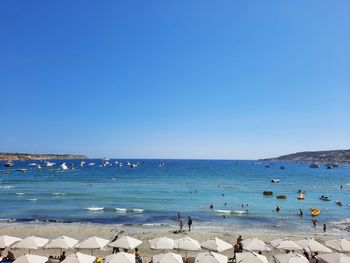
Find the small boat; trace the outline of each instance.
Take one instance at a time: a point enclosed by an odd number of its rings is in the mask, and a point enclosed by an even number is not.
[[[87,165],[91,166],[94,166],[96,164],[92,162]]]
[[[343,204],[341,203],[343,202],[338,200],[334,202],[339,206],[342,206]]]
[[[277,179],[272,179],[271,182],[273,183],[277,183],[281,180]]]
[[[12,162],[8,162],[3,166],[8,167],[13,167],[14,165],[14,163]]]
[[[311,211],[311,216],[318,216],[320,214],[320,210],[316,208],[312,208],[310,209]]]
[[[42,168],[40,164],[38,166],[37,164],[37,169],[40,170],[42,170]]]
[[[265,196],[272,196],[273,194],[273,192],[271,191],[264,191],[263,194]]]
[[[305,193],[301,192],[298,197],[297,199],[300,200],[304,200],[305,198],[304,194]]]
[[[68,168],[66,164],[67,163],[62,163],[60,167],[61,167],[62,170],[68,170]]]
[[[83,167],[85,163],[86,162],[82,161],[80,163],[80,167]]]
[[[22,172],[26,172],[27,170],[28,169],[20,168],[22,169],[17,169],[17,171]]]
[[[46,161],[45,164],[46,167],[51,167],[56,164],[48,161]]]
[[[320,200],[327,201],[331,201],[331,199],[327,196],[322,195],[322,196],[319,197]]]
[[[278,199],[287,199],[287,196],[285,195],[279,195],[275,197]]]
[[[315,162],[313,163],[312,163],[308,166],[311,168],[320,168],[320,167],[319,163]]]
[[[36,166],[38,164],[34,163],[29,163],[28,166]]]

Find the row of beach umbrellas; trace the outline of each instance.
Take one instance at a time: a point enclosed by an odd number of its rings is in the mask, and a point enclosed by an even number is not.
[[[228,263],[228,257],[211,251],[208,252],[198,253],[195,259],[195,263]],[[266,256],[253,252],[245,252],[243,253],[236,253],[236,263],[268,263]],[[296,253],[290,253],[286,254],[274,255],[275,263],[310,263],[303,255]],[[350,263],[350,257],[341,253],[331,253],[329,254],[323,254],[316,256],[320,263]],[[184,263],[182,256],[175,253],[168,252],[168,253],[157,254],[152,257],[152,263]],[[122,252],[106,256],[104,262],[107,263],[135,263],[135,256],[136,255]],[[61,263],[94,263],[97,259],[93,256],[87,255],[78,252],[69,256]],[[28,254],[26,254],[15,260],[14,263],[47,263],[47,257]]]
[[[142,241],[129,236],[122,236],[112,242],[106,239],[93,236],[79,243],[77,239],[65,236],[61,236],[50,241],[44,238],[34,236],[30,236],[23,239],[5,235],[0,236],[0,248],[5,248],[13,245],[14,248],[32,249],[45,248],[68,249],[74,248],[85,249],[102,249],[107,246],[130,250],[139,246]],[[350,241],[346,239],[342,238],[326,241],[324,245],[312,238],[308,238],[297,241],[293,241],[286,238],[273,240],[269,242],[273,248],[283,250],[298,251],[303,250],[307,252],[316,252],[331,253],[332,251],[329,247],[339,252],[350,252]],[[232,248],[232,245],[218,238],[214,238],[201,243],[196,240],[189,237],[185,237],[174,240],[167,237],[159,237],[149,241],[150,247],[152,249],[168,250],[175,249],[190,251],[196,251],[202,248],[217,252],[222,252]],[[249,238],[242,241],[243,249],[247,251],[271,251],[268,245],[258,238]]]

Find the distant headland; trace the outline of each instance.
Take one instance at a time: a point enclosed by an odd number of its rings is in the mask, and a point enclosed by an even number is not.
[[[265,159],[263,160],[274,161],[283,161],[304,162],[308,162],[331,163],[350,163],[350,149],[348,150],[340,150],[318,151],[311,151],[299,152],[295,153],[273,158]]]
[[[40,154],[22,153],[0,153],[0,161],[3,160],[9,161],[20,160],[42,160],[61,159],[88,159],[88,157],[84,155],[63,154]]]

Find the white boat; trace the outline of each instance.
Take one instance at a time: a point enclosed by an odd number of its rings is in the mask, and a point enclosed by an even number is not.
[[[36,166],[38,164],[34,163],[29,163],[28,166]]]
[[[7,162],[5,165],[5,167],[13,167],[14,165],[14,163],[10,161],[11,162]]]
[[[83,167],[85,163],[86,162],[82,161],[80,163],[80,167]]]
[[[87,165],[91,166],[94,166],[96,164],[92,162]]]
[[[46,167],[51,167],[55,165],[56,164],[48,161],[46,161],[45,164]]]
[[[277,179],[272,179],[271,182],[273,183],[277,183],[281,180]]]
[[[60,167],[61,167],[62,170],[68,170],[68,168],[66,164],[67,163],[62,163]]]
[[[38,171],[39,170],[43,169],[42,168],[40,164],[38,165],[37,166]]]

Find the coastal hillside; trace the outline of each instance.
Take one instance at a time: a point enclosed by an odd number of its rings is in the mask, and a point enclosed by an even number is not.
[[[41,160],[60,159],[88,159],[88,157],[84,155],[61,154],[38,154],[20,153],[0,153],[0,161],[3,160],[9,161],[18,160]]]
[[[264,160],[275,161],[284,161],[305,162],[310,162],[331,163],[350,163],[350,149],[348,150],[341,150],[319,151],[313,151],[299,152],[278,157],[274,158],[266,159]]]

